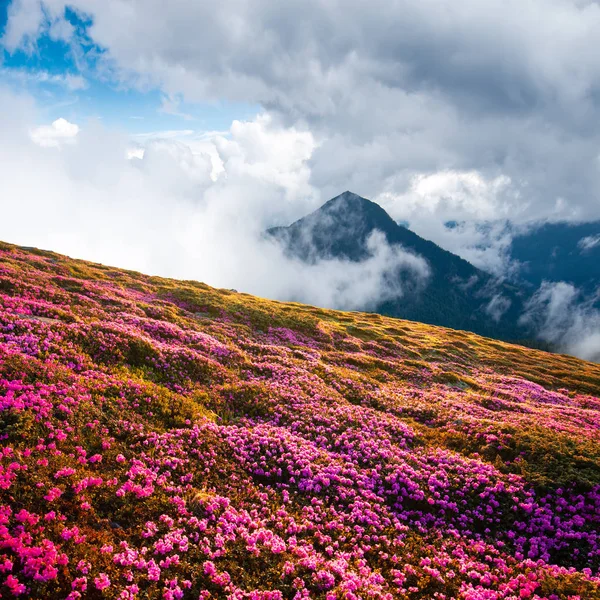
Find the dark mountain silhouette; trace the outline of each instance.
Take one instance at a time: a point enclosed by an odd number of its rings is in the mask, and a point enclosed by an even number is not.
[[[500,281],[456,255],[443,249],[395,222],[380,206],[373,202],[347,191],[329,201],[316,211],[287,227],[270,228],[267,233],[282,244],[287,254],[309,263],[325,259],[335,258],[361,262],[371,254],[368,241],[373,232],[380,231],[391,246],[400,246],[428,261],[431,272],[427,285],[421,288],[403,286],[404,293],[398,297],[381,303],[375,307],[374,312],[459,329],[469,330],[487,336],[511,340],[525,340],[530,334],[517,322],[523,311],[525,295],[517,286]]]

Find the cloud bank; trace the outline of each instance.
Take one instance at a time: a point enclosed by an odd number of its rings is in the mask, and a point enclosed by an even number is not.
[[[281,129],[265,115],[246,123],[234,122],[227,138],[219,135],[188,145],[176,139],[151,137],[135,147],[142,152],[131,152],[131,140],[93,120],[80,127],[63,119],[31,130],[30,124],[38,119],[32,99],[18,96],[0,90],[0,103],[8,109],[0,112],[0,128],[4,133],[0,148],[0,179],[3,183],[3,217],[0,221],[0,239],[55,250],[75,256],[167,276],[198,279],[218,287],[232,288],[278,299],[292,299],[321,306],[348,309],[364,308],[382,299],[403,294],[391,275],[401,270],[420,282],[428,277],[428,266],[423,260],[397,248],[390,248],[381,236],[370,239],[371,258],[359,264],[330,259],[310,266],[285,257],[278,246],[261,235],[268,226],[295,219],[320,204],[319,196],[310,185],[307,163],[315,144],[312,135],[289,128]]]
[[[553,219],[587,220],[599,217],[600,77],[600,6],[591,0],[469,0],[450,4],[438,1],[291,0],[283,5],[265,0],[226,0],[217,4],[180,0],[132,0],[126,3],[113,0],[12,0],[3,44],[7,49],[32,48],[43,33],[68,41],[77,54],[82,70],[92,69],[124,86],[159,86],[167,99],[183,98],[187,101],[221,99],[258,104],[285,125],[306,128],[320,142],[310,159],[311,183],[328,198],[344,188],[376,200],[384,194],[394,218],[411,220],[416,214],[406,196],[439,194],[435,188],[444,180],[443,197],[454,203],[458,218],[481,216],[518,221]],[[90,26],[75,29],[65,17],[66,6]]]
[[[304,164],[306,182],[327,200],[346,188],[380,203],[396,220],[407,221],[416,232],[496,273],[511,266],[505,261],[506,231],[469,228],[447,231],[444,221],[471,222],[481,220],[522,224],[550,220],[586,221],[600,218],[600,52],[600,5],[590,0],[468,0],[454,4],[438,1],[291,0],[283,5],[264,0],[225,0],[216,4],[181,0],[165,3],[160,0],[12,0],[2,45],[11,53],[21,48],[32,52],[43,34],[68,43],[84,78],[100,77],[122,87],[159,88],[164,94],[163,110],[179,113],[178,102],[222,100],[260,105],[268,119],[278,124],[280,135],[298,136],[299,145],[313,144]],[[68,17],[67,8],[81,20],[76,28]]]

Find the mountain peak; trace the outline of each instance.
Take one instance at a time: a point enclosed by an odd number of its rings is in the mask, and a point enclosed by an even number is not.
[[[347,190],[341,194],[331,199],[311,214],[296,223],[302,224],[303,228],[316,226],[320,229],[332,229],[331,234],[338,238],[343,231],[344,235],[356,233],[360,238],[374,230],[380,230],[387,236],[397,228],[397,224],[381,206],[357,194]]]
[[[348,190],[326,202],[317,210],[287,227],[280,227],[269,230],[269,235],[280,242],[287,254],[308,263],[316,263],[321,260],[338,259],[359,262],[369,259],[374,253],[368,241],[374,232],[382,233],[388,245],[403,253],[409,253],[426,261],[431,273],[425,292],[420,294],[403,293],[394,300],[383,302],[376,307],[377,312],[502,337],[515,339],[525,337],[517,322],[522,301],[514,289],[492,282],[489,274],[484,273],[462,258],[447,251],[395,222],[381,206]],[[490,317],[488,306],[495,296],[502,297],[504,310],[497,320]],[[405,276],[402,280],[403,289],[408,288]]]
[[[340,258],[356,261],[362,260],[369,256],[367,240],[374,231],[381,231],[391,244],[399,226],[379,205],[350,191],[346,191],[328,201],[312,213],[285,227],[272,228],[267,233],[282,242],[288,253],[309,262],[323,258]]]
[[[371,202],[365,198],[353,192],[346,190],[337,196],[331,199],[329,202],[335,201],[339,199],[350,200],[356,201]]]
[[[329,207],[339,206],[342,205],[346,207],[351,207],[355,209],[365,208],[369,207],[370,208],[375,207],[385,213],[385,212],[379,205],[353,192],[347,190],[326,202],[319,210],[327,209]]]

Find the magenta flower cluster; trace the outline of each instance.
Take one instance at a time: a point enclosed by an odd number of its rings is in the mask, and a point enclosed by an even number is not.
[[[446,331],[389,320],[358,323],[360,318],[320,312],[311,322],[305,309],[219,292],[198,284],[170,282],[0,245],[0,597],[66,598],[283,600],[289,598],[358,599],[581,600],[600,597],[600,487],[594,478],[595,458],[581,454],[600,441],[600,402],[593,386],[574,383],[566,371],[560,380],[543,386],[544,354],[522,351],[528,360],[541,362],[528,377],[499,360],[515,350],[484,355],[431,352],[451,339]],[[562,460],[567,471],[590,473],[587,481],[566,477],[557,482],[525,435],[534,430],[545,440],[557,440],[544,449],[547,464]],[[600,369],[590,371],[600,384]]]

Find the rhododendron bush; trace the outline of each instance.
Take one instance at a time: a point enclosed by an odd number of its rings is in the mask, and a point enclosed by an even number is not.
[[[482,338],[470,334],[372,315],[338,312],[268,301],[195,283],[157,278],[0,244],[0,594],[2,598],[220,598],[270,600],[289,598],[357,599],[361,598],[566,599],[600,598],[600,366]]]

